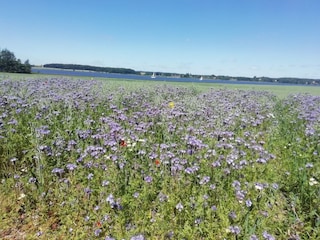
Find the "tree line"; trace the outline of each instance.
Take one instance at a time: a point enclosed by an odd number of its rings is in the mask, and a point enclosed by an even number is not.
[[[21,60],[16,58],[13,52],[10,51],[6,49],[4,49],[0,51],[0,72],[17,73],[31,73],[31,66],[29,62],[29,60],[27,60],[23,63],[22,64]]]
[[[53,68],[65,69],[78,70],[92,71],[99,72],[113,73],[130,74],[136,74],[136,71],[132,69],[125,68],[121,68],[103,67],[91,66],[87,65],[71,64],[52,63],[50,64],[46,64],[42,67]]]

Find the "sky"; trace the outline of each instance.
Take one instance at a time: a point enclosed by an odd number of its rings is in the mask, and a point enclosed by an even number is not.
[[[220,75],[254,77],[283,77],[320,78],[320,0],[314,0],[53,0],[0,0],[0,49],[7,49],[22,61],[29,60],[31,64],[40,65],[51,63],[85,64],[94,66],[130,68],[139,71],[186,73],[201,75]]]

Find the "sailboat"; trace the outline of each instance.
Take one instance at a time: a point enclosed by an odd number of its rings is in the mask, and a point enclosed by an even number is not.
[[[151,77],[152,78],[156,78],[156,76],[154,72]]]
[[[202,75],[199,80],[202,81],[203,79]]]

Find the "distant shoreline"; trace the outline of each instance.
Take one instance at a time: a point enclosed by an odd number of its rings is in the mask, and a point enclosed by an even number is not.
[[[199,78],[193,77],[187,77],[189,78],[181,77],[169,77],[158,75],[154,78],[149,75],[128,74],[114,73],[99,72],[86,70],[60,69],[56,68],[38,67],[32,67],[32,73],[37,74],[60,75],[69,76],[90,77],[107,78],[111,78],[133,80],[153,81],[172,82],[185,82],[200,83],[198,84],[205,83],[228,84],[238,84],[267,85],[272,85],[279,86],[284,85],[291,86],[289,85],[296,86],[320,86],[320,85],[303,84],[295,83],[285,83],[269,81],[245,81],[234,79],[208,79],[204,78],[203,80],[199,80]]]
[[[34,73],[34,69],[38,69],[38,71],[44,71],[45,69],[52,70],[64,71],[73,72],[78,72],[108,74],[115,74],[134,75],[143,77],[150,77],[154,74],[155,78],[186,79],[196,79],[202,81],[208,82],[208,80],[220,80],[236,82],[258,82],[278,84],[294,84],[318,86],[320,85],[320,79],[297,78],[293,77],[283,77],[279,78],[263,77],[239,77],[219,75],[194,75],[189,73],[185,74],[172,73],[160,72],[140,71],[136,71],[132,69],[124,68],[102,67],[74,64],[67,64],[54,63],[50,64],[45,64],[42,66],[32,67]]]

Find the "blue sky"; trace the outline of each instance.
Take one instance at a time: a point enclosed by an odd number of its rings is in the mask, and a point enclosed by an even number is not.
[[[240,76],[299,77],[320,78],[320,0],[314,0],[53,0],[30,0],[26,1],[16,0],[0,0],[0,49],[7,48],[23,61],[29,58],[30,64],[61,63],[70,63],[112,67],[124,67],[136,70],[167,72]]]

